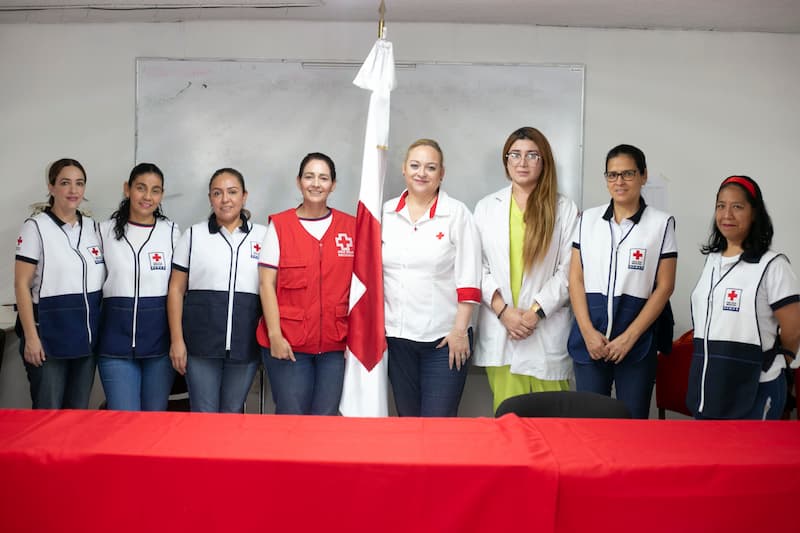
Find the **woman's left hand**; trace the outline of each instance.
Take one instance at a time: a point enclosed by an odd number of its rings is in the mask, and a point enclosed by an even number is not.
[[[435,348],[441,348],[446,345],[449,347],[449,368],[452,370],[454,366],[459,372],[470,356],[469,338],[467,332],[454,329],[446,336],[442,340]]]
[[[622,362],[632,347],[636,340],[632,335],[627,332],[624,332],[612,340],[606,345],[608,355],[604,360],[618,364]]]

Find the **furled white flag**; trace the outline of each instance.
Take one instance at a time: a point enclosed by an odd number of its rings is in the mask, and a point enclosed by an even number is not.
[[[351,286],[345,374],[340,409],[344,416],[388,416],[388,389],[385,330],[381,249],[381,216],[388,144],[390,109],[390,94],[396,83],[392,43],[384,39],[377,40],[353,82],[358,87],[371,91],[366,129],[356,227],[353,276]]]

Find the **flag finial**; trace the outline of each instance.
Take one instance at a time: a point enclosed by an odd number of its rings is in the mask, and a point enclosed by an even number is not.
[[[385,29],[385,25],[384,18],[386,9],[385,8],[385,4],[384,0],[381,1],[379,8],[379,12],[380,16],[378,24],[378,39],[384,39]]]

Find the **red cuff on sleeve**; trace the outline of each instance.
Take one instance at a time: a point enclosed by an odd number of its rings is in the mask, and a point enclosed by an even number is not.
[[[481,293],[480,289],[471,287],[464,288],[457,288],[457,292],[458,302],[465,302],[480,303],[481,299]]]

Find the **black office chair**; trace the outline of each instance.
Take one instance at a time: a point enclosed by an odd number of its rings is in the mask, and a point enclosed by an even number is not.
[[[520,417],[590,418],[631,418],[631,414],[625,405],[619,400],[595,393],[570,391],[558,391],[556,392],[544,392],[524,394],[506,399],[498,407],[495,416],[499,417],[505,414],[512,413]]]

